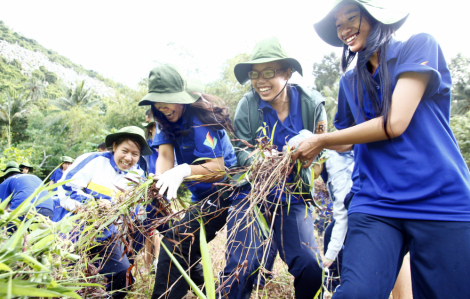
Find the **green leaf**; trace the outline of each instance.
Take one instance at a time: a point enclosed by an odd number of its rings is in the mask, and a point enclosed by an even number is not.
[[[46,297],[50,298],[55,297],[63,297],[61,293],[35,287],[28,287],[23,285],[19,285],[15,284],[11,279],[8,283],[0,282],[0,294],[6,294],[7,298],[11,298],[12,295],[15,296],[42,297]],[[82,298],[75,293],[77,299]]]
[[[275,125],[274,125],[271,133],[271,137],[270,144],[272,145],[273,143],[275,130],[278,122],[276,121]]]
[[[270,230],[266,220],[264,216],[257,205],[254,206],[254,210],[256,217],[257,221],[259,224],[263,233],[266,238],[269,238],[269,230]]]
[[[202,259],[203,271],[204,278],[205,284],[206,294],[209,299],[215,299],[215,289],[213,273],[211,260],[209,250],[206,239],[206,234],[204,224],[202,218],[197,219],[199,220],[201,229],[200,234],[200,247]]]
[[[0,263],[0,271],[6,271],[10,272],[12,271],[10,267],[3,263]]]

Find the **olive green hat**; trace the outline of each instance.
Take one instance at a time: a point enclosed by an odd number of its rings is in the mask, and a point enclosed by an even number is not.
[[[148,94],[141,99],[138,106],[152,105],[156,102],[178,104],[190,104],[195,102],[200,98],[188,92],[193,92],[200,91],[199,83],[187,79],[185,75],[181,72],[177,66],[170,64],[163,64],[151,70],[149,75]],[[188,91],[188,88],[193,90]]]
[[[15,167],[10,167],[12,168],[8,168],[5,173],[1,176],[0,175],[0,179],[2,179],[10,173],[22,173],[19,168]]]
[[[11,161],[7,163],[5,169],[2,170],[4,173],[7,169],[12,168],[17,168],[18,170],[19,166],[18,163],[14,161]]]
[[[19,166],[19,169],[21,169],[25,167],[30,168],[32,172],[34,170],[33,166],[26,162],[22,162]]]
[[[68,156],[62,156],[61,159],[62,163],[63,162],[73,163],[74,159]]]
[[[240,84],[246,83],[249,79],[248,74],[251,70],[253,64],[259,64],[266,63],[274,61],[279,61],[283,60],[288,62],[293,72],[297,71],[302,76],[302,68],[299,62],[295,59],[290,57],[285,50],[281,45],[279,40],[275,37],[271,37],[263,40],[256,45],[250,58],[250,61],[237,64],[234,69],[235,75]]]
[[[373,18],[382,23],[388,25],[392,25],[395,30],[399,29],[404,23],[409,15],[410,12],[398,11],[389,7],[391,1],[379,0],[334,0],[332,10],[320,21],[314,24],[314,28],[321,39],[332,46],[341,47],[345,44],[343,42],[337,35],[336,22],[334,15],[338,8],[346,4],[355,3],[363,7]]]
[[[105,143],[106,143],[106,147],[111,148],[116,139],[122,136],[128,135],[132,135],[138,138],[140,142],[139,142],[141,146],[141,155],[145,156],[146,155],[152,155],[153,153],[146,141],[144,132],[141,128],[134,126],[130,126],[122,128],[116,133],[110,134],[106,136]]]

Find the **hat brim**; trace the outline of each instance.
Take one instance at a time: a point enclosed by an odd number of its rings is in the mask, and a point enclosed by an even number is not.
[[[152,105],[155,103],[160,103],[183,104],[190,104],[196,102],[199,97],[197,99],[186,91],[181,92],[173,93],[162,93],[150,92],[139,101],[139,106]]]
[[[34,167],[33,167],[29,165],[20,164],[19,167],[19,169],[26,167],[32,169],[30,170],[34,170]]]
[[[115,133],[107,135],[105,139],[105,143],[107,148],[112,148],[113,144],[117,138],[122,137],[120,136],[131,135],[137,137],[142,148],[141,153],[142,156],[150,155],[154,154],[150,148],[147,143],[147,142],[141,135],[133,133],[125,132],[117,132],[119,133]]]
[[[243,85],[250,80],[248,76],[248,72],[250,72],[252,68],[252,65],[266,63],[276,61],[287,61],[293,72],[297,71],[302,77],[303,75],[302,68],[300,64],[296,59],[292,58],[260,58],[251,61],[240,63],[235,66],[234,71],[236,77],[239,83]]]
[[[16,168],[8,168],[4,174],[0,178],[4,178],[7,175],[11,173],[22,173],[20,169]]]
[[[410,13],[404,12],[370,6],[354,1],[343,1],[335,5],[325,17],[313,25],[318,35],[322,40],[331,45],[337,47],[342,47],[345,43],[337,36],[336,22],[334,16],[334,14],[338,8],[346,4],[355,3],[363,7],[373,18],[382,23],[387,25],[391,25],[397,31],[405,22]]]

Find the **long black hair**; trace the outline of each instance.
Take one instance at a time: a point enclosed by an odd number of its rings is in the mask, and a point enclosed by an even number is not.
[[[394,32],[392,25],[386,25],[374,19],[366,10],[360,6],[361,21],[363,16],[371,25],[371,31],[366,42],[366,48],[357,54],[357,62],[353,74],[353,83],[352,90],[358,95],[358,105],[361,113],[365,120],[371,119],[366,114],[366,105],[369,111],[373,111],[375,115],[373,117],[383,116],[383,129],[390,140],[389,132],[387,130],[387,126],[391,104],[392,92],[392,86],[387,64],[387,52],[389,44]],[[369,58],[376,52],[378,53],[380,85],[374,80],[370,73],[369,66]],[[344,74],[356,55],[356,52],[351,52],[348,46],[344,43],[341,65]],[[371,101],[365,104],[364,99],[365,91]],[[379,98],[377,88],[381,88],[382,100]]]
[[[227,108],[216,105],[216,103],[222,103],[222,100],[215,96],[203,93],[199,99],[195,102],[190,104],[185,104],[185,110],[182,115],[194,115],[206,126],[214,130],[224,129],[230,132],[234,132],[229,114]],[[154,119],[156,122],[159,129],[172,138],[183,136],[188,136],[191,130],[183,130],[180,128],[174,128],[161,111],[156,109],[154,105],[151,106]]]

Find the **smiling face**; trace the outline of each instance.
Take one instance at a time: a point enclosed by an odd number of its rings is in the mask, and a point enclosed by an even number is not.
[[[140,157],[140,152],[141,154],[140,148],[136,143],[128,139],[127,139],[119,144],[115,142],[113,143],[114,161],[119,169],[124,170],[128,170],[137,163]]]
[[[271,62],[259,64],[254,64],[252,67],[252,71],[261,72],[267,70],[277,70],[277,71],[274,77],[270,79],[264,79],[260,74],[257,79],[251,79],[251,83],[256,91],[260,96],[263,101],[272,101],[281,91],[290,77],[292,73],[291,68],[283,67],[279,62],[275,61]]]
[[[162,112],[168,121],[173,123],[179,120],[181,117],[184,111],[184,105],[180,104],[159,103],[154,103],[155,108],[161,112]]]
[[[359,52],[365,49],[367,44],[367,39],[372,29],[371,25],[367,19],[363,14],[357,4],[352,3],[343,6],[338,9],[334,15],[336,22],[337,34],[340,39],[347,45],[352,52]]]

